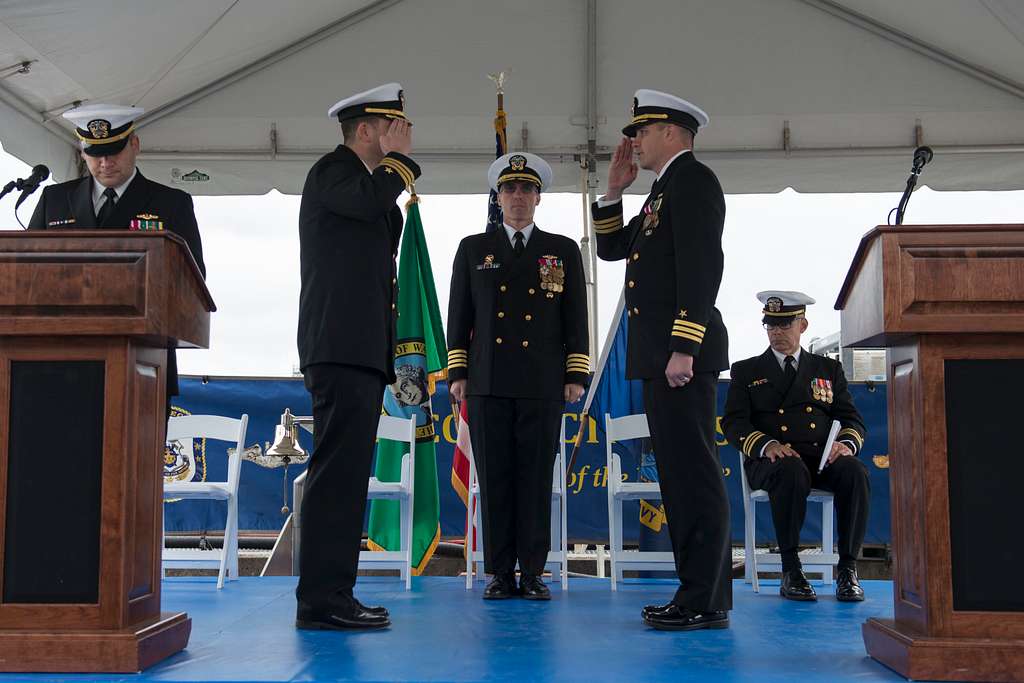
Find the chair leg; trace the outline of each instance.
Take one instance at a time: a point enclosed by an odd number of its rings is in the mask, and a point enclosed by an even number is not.
[[[831,555],[835,553],[833,534],[833,523],[834,505],[831,499],[822,503],[822,553]],[[830,562],[825,566],[822,567],[822,574],[823,584],[832,587],[834,580],[834,564]]]
[[[749,562],[752,586],[755,593],[759,593],[759,579],[757,566],[756,545],[756,502],[753,500],[748,500],[747,521],[747,526],[749,537],[749,547],[745,552],[749,552]]]
[[[405,562],[401,571],[401,578],[404,579],[406,590],[411,590],[411,563],[412,557],[411,553],[412,527],[412,510],[411,501],[407,498],[400,499],[400,516],[401,550],[404,554]]]

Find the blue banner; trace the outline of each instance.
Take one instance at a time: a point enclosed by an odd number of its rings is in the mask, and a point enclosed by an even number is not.
[[[283,410],[288,407],[295,415],[310,415],[311,401],[301,379],[208,379],[182,377],[180,394],[171,405],[190,414],[250,415],[246,445],[270,442]],[[569,479],[568,529],[571,542],[607,542],[606,456],[602,414],[587,416],[581,448]],[[890,542],[886,385],[876,385],[850,384],[851,392],[869,433],[862,455],[871,475],[872,505],[865,542],[875,545]],[[243,460],[239,496],[239,527],[243,530],[278,531],[288,515],[281,511],[283,483],[287,491],[287,505],[291,507],[291,483],[306,467],[294,465],[288,469],[288,482],[284,482],[282,468],[267,469]],[[449,483],[457,422],[448,411],[447,387],[441,382],[432,401],[437,450],[442,536],[462,538],[466,509]],[[166,529],[171,532],[221,531],[225,525],[224,503],[203,501],[179,501],[165,504]],[[743,521],[738,452],[727,443],[719,429],[718,439],[732,510],[732,535],[735,543],[743,543]],[[196,450],[196,480],[216,481],[226,479],[226,449],[234,444],[211,442]],[[611,390],[604,404],[616,416],[642,411],[642,399],[634,382]],[[640,476],[640,444],[616,449],[622,459],[624,476],[634,481]],[[624,515],[624,542],[638,543],[640,503],[630,502]],[[813,504],[808,512],[803,538],[810,542],[820,539],[820,509]],[[758,542],[775,539],[767,504],[758,508]],[[567,434],[573,435],[579,423],[579,412],[568,412]],[[718,404],[721,415],[729,381],[719,382]],[[312,449],[312,435],[300,429],[300,444],[307,449]],[[597,396],[591,410],[600,406]]]

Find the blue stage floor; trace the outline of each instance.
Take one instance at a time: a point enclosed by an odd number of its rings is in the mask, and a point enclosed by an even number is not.
[[[731,629],[685,633],[658,632],[644,627],[638,614],[645,603],[664,602],[673,592],[673,581],[629,582],[612,594],[605,579],[572,579],[568,594],[552,584],[553,599],[549,604],[515,600],[488,602],[481,600],[482,583],[471,592],[464,589],[464,579],[434,577],[416,578],[412,592],[402,591],[397,580],[384,578],[360,579],[356,594],[366,603],[387,605],[395,625],[390,630],[357,633],[297,631],[294,627],[294,577],[244,578],[217,591],[211,579],[171,579],[164,581],[164,610],[189,612],[194,624],[188,649],[138,676],[54,675],[0,675],[0,680],[221,681],[485,681],[630,682],[687,681],[786,682],[899,681],[904,679],[865,656],[860,626],[867,617],[892,615],[892,587],[890,582],[865,582],[866,603],[837,603],[829,590],[820,587],[818,603],[795,603],[779,598],[776,586],[763,586],[759,596],[739,580],[735,585]]]

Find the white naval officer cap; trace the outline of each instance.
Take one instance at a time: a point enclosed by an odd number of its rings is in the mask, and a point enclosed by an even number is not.
[[[401,84],[393,82],[381,85],[338,101],[328,109],[328,118],[337,118],[339,122],[359,117],[374,116],[390,119],[397,119],[408,120],[404,110],[404,94]]]
[[[696,135],[698,131],[708,125],[709,117],[705,111],[688,101],[668,93],[647,89],[640,89],[635,92],[633,100],[632,118],[629,124],[621,130],[626,137],[634,137],[639,128],[653,123],[666,122],[682,126]]]
[[[139,107],[100,103],[95,103],[72,108],[61,115],[76,126],[76,133],[83,151],[90,156],[105,156],[119,153],[126,145],[135,127],[135,121],[146,111]]]
[[[488,182],[492,190],[497,191],[502,183],[510,181],[524,181],[531,182],[537,186],[540,191],[544,191],[550,186],[553,175],[550,165],[543,159],[535,154],[524,152],[507,153],[495,160],[490,166],[488,172]]]
[[[805,313],[807,305],[816,303],[815,299],[801,292],[780,290],[766,290],[757,293],[756,297],[763,305],[763,323],[773,323],[797,316]]]

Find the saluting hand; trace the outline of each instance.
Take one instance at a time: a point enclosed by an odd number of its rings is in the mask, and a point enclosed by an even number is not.
[[[606,199],[613,201],[620,199],[623,191],[635,181],[638,173],[638,167],[633,158],[633,148],[632,141],[628,138],[624,137],[614,152],[609,166]]]
[[[584,392],[584,388],[581,384],[572,383],[564,385],[564,398],[567,403],[575,403],[579,401]]]
[[[412,145],[411,136],[411,125],[408,121],[400,119],[392,119],[386,131],[380,138],[380,146],[382,151],[385,155],[391,152],[396,152],[408,156],[411,152]]]

